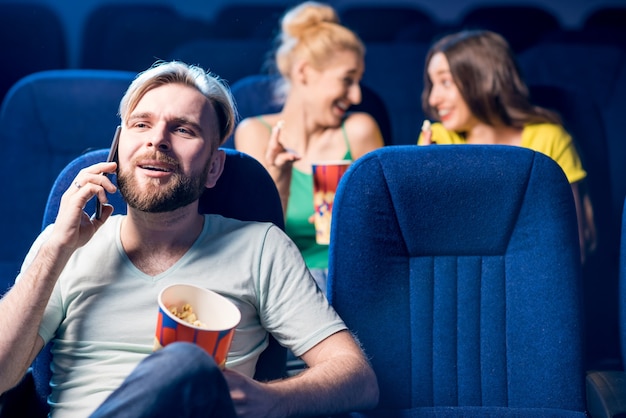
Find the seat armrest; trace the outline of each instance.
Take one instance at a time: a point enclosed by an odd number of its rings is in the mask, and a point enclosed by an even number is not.
[[[34,380],[30,369],[22,380],[14,387],[0,396],[0,418],[29,417],[43,418],[47,416],[47,411],[42,410],[40,402],[37,401]]]
[[[622,371],[595,371],[587,373],[586,382],[587,410],[592,418],[601,418],[626,417],[626,372]]]

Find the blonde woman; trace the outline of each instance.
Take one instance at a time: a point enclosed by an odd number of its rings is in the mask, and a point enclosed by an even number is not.
[[[287,11],[281,21],[281,31],[277,38],[278,46],[275,56],[275,65],[283,79],[277,94],[284,94],[284,106],[279,113],[255,116],[241,121],[235,132],[235,145],[237,149],[253,156],[265,166],[277,185],[286,219],[286,231],[299,248],[308,266],[323,290],[328,264],[328,246],[315,244],[315,228],[310,221],[313,211],[313,185],[311,163],[316,160],[357,159],[368,152],[383,146],[383,140],[378,124],[371,115],[364,113],[350,113],[348,108],[361,102],[360,81],[364,71],[364,45],[356,34],[340,24],[337,14],[331,6],[315,2],[305,2]]]

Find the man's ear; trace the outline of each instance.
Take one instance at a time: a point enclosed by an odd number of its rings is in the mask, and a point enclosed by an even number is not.
[[[205,185],[206,188],[210,188],[214,187],[217,181],[222,174],[225,162],[226,156],[225,152],[221,149],[217,149],[211,157],[209,164],[209,168]]]

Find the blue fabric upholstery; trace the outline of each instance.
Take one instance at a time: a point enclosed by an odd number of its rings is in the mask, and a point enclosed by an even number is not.
[[[622,353],[622,360],[625,365],[626,363],[626,195],[624,198],[624,208],[622,211],[622,228],[621,243],[619,257],[619,277],[620,285],[619,289],[620,307],[620,330]]]
[[[581,298],[581,278],[575,208],[571,191],[563,172],[552,159],[528,149],[490,145],[451,145],[423,147],[411,146],[386,147],[370,153],[355,162],[341,180],[334,203],[331,234],[328,294],[331,302],[361,342],[377,374],[381,392],[379,411],[367,416],[585,416]]]
[[[0,110],[0,141],[5,156],[3,168],[8,175],[3,187],[5,199],[0,208],[0,227],[5,237],[0,244],[0,295],[14,281],[22,261],[31,243],[39,232],[47,195],[57,175],[72,159],[89,149],[108,147],[119,121],[117,114],[119,101],[135,74],[127,72],[88,70],[57,70],[36,73],[23,78],[9,91]]]
[[[205,191],[200,200],[200,213],[218,213],[224,216],[244,220],[269,221],[284,229],[284,221],[279,197],[273,181],[261,164],[251,157],[232,149],[225,149],[227,158],[223,172],[215,187]],[[60,173],[50,191],[41,227],[42,229],[55,221],[62,195],[72,184],[74,178],[82,168],[106,160],[109,149],[100,149],[88,152],[71,161]],[[255,378],[259,380],[270,380],[286,376],[286,361],[287,351],[271,336],[270,344],[262,354],[257,365]],[[31,370],[37,394],[36,401],[41,409],[46,409],[46,398],[50,391],[48,383],[51,376],[49,366],[51,358],[49,346],[46,346],[36,359]],[[126,213],[126,205],[120,194],[116,193],[109,195],[109,203],[114,206],[114,213]],[[92,214],[95,209],[94,198],[85,207],[86,212]],[[11,405],[24,401],[22,399],[12,400]],[[26,380],[26,384],[30,384],[30,380]]]
[[[357,33],[362,40],[367,44],[375,42],[392,42],[410,39],[414,41],[430,42],[439,28],[433,16],[424,9],[410,4],[404,5],[394,4],[390,5],[381,2],[377,4],[366,4],[354,3],[343,6],[338,11],[341,23]],[[376,24],[372,24],[373,15],[376,19]]]
[[[208,39],[195,39],[181,44],[171,51],[169,58],[173,60],[179,60],[191,64],[197,64],[219,76],[231,85],[242,78],[263,72],[271,54],[272,44],[270,40],[254,38],[244,39]]]
[[[582,42],[571,42],[554,40],[540,43],[526,50],[519,55],[519,64],[528,83],[533,84],[544,84],[560,86],[568,88],[574,88],[593,100],[603,109],[614,94],[614,86],[626,59],[626,49],[610,45],[586,44]]]
[[[626,176],[624,172],[624,162],[626,158],[626,143],[623,139],[624,135],[623,122],[626,103],[626,44],[617,45],[606,43],[587,43],[583,40],[573,41],[555,39],[544,42],[523,52],[519,61],[526,79],[531,85],[540,84],[573,91],[589,103],[585,106],[572,102],[560,107],[559,111],[565,110],[569,115],[568,128],[588,126],[582,130],[590,133],[574,138],[581,147],[583,158],[595,154],[595,149],[606,148],[606,157],[596,154],[592,163],[588,165],[592,194],[604,187],[609,187],[611,211],[607,215],[603,204],[598,205],[598,222],[606,224],[610,222],[607,229],[600,225],[599,233],[605,233],[601,239],[608,238],[609,246],[598,249],[604,259],[598,263],[598,273],[585,274],[585,278],[596,276],[585,293],[591,309],[587,314],[593,320],[588,328],[591,332],[591,360],[596,359],[603,363],[619,361],[617,342],[618,327],[617,296],[617,240],[623,200],[626,195]],[[599,108],[600,118],[586,112],[584,107],[590,110],[591,106]],[[608,170],[609,178],[604,180],[601,173]],[[606,144],[601,141],[604,136]]]
[[[423,74],[426,54],[430,46],[430,42],[415,42],[405,42],[387,43],[381,42],[368,44],[365,59],[365,72],[363,76],[363,84],[370,86],[382,99],[388,110],[390,117],[392,136],[390,141],[385,139],[386,144],[397,145],[416,145],[424,117],[420,99],[423,88]]]
[[[279,28],[279,20],[288,7],[286,4],[274,4],[270,2],[221,2],[222,4],[216,11],[211,20],[214,36],[224,39],[271,39],[277,34],[276,32]]]
[[[559,20],[551,11],[541,6],[518,4],[520,5],[476,5],[461,18],[459,26],[466,29],[487,29],[498,33],[506,38],[514,52],[518,53],[541,42],[543,38],[555,31],[562,29]],[[532,25],[532,30],[529,30],[529,25]]]
[[[597,104],[578,91],[553,85],[530,85],[531,102],[557,111],[561,116],[564,126],[571,135],[588,174],[585,183],[592,201],[598,238],[596,251],[588,256],[583,269],[583,286],[585,297],[585,328],[587,355],[587,368],[595,367],[601,363],[605,363],[607,358],[613,359],[619,357],[618,347],[617,288],[620,216],[614,216],[612,202],[612,185],[609,161],[608,139],[603,124],[603,119]]]
[[[562,418],[581,418],[581,413],[577,411],[567,411],[562,409],[544,408],[520,408],[498,407],[433,407],[399,410],[383,409],[368,413],[353,413],[349,414],[349,418],[553,418],[557,417]]]
[[[4,1],[0,5],[0,55],[5,64],[0,79],[0,102],[11,86],[25,76],[34,72],[46,70],[67,68],[68,53],[66,43],[65,31],[60,16],[51,8],[47,4],[11,2]]]
[[[589,28],[595,28],[612,29],[616,31],[621,31],[623,35],[625,28],[624,23],[626,20],[626,6],[623,5],[612,7],[608,5],[599,8],[589,13],[585,19],[584,27]]]
[[[622,211],[621,236],[619,259],[619,288],[618,292],[619,302],[619,316],[621,351],[622,366],[618,368],[611,368],[604,370],[591,370],[587,375],[586,382],[588,405],[591,416],[595,418],[603,418],[622,417],[626,416],[626,372],[623,367],[626,362],[626,200],[625,198]]]
[[[614,114],[618,108],[618,115],[622,115],[626,100],[624,93],[626,86],[626,48],[608,44],[600,44],[556,40],[544,42],[523,52],[519,57],[519,64],[529,84],[550,85],[575,90],[596,104],[601,111],[604,121],[604,130],[608,141],[609,155],[608,161],[613,184],[624,184],[619,188],[615,188],[613,197],[614,213],[618,219],[621,212],[621,206],[626,186],[622,169],[626,151],[623,139],[622,117]]]
[[[108,4],[104,1],[101,6],[93,10],[88,17],[81,38],[81,51],[80,64],[81,68],[123,70],[137,72],[144,70],[160,59],[167,59],[171,51],[179,45],[192,39],[210,36],[212,26],[205,21],[179,14],[175,7],[162,4],[131,4],[127,1],[123,4]]]

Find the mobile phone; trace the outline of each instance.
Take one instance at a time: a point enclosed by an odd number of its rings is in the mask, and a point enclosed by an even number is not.
[[[121,130],[121,126],[117,126],[113,139],[109,152],[107,159],[107,162],[117,161],[117,155],[119,139]],[[98,198],[96,198],[96,202],[95,217],[96,219],[100,219],[102,214],[102,204]]]

